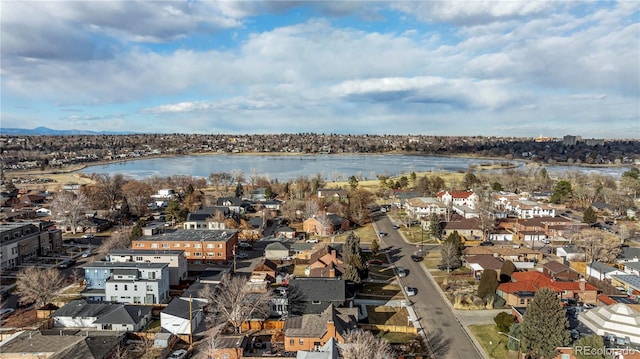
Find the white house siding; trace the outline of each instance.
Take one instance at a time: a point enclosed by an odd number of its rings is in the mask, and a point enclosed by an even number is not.
[[[202,319],[202,313],[203,312],[199,311],[194,314],[194,317],[191,322],[191,328],[188,319],[174,316],[162,312],[160,313],[161,327],[171,333],[177,335],[189,335],[192,331],[196,329]]]

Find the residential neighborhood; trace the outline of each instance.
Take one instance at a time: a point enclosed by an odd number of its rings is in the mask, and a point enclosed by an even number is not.
[[[636,330],[640,316],[640,242],[635,214],[638,198],[616,208],[596,205],[578,208],[561,186],[551,184],[549,193],[487,189],[472,172],[460,176],[456,188],[416,191],[419,178],[401,188],[390,179],[375,193],[360,187],[357,178],[338,188],[310,181],[304,195],[292,195],[266,180],[228,182],[224,189],[193,179],[173,188],[162,182],[153,192],[151,185],[123,178],[111,201],[97,195],[116,179],[97,176],[93,183],[54,193],[26,191],[11,183],[3,192],[3,213],[21,213],[5,217],[1,225],[3,307],[0,358],[22,356],[59,358],[166,358],[177,352],[195,358],[243,358],[285,356],[335,358],[363,332],[378,336],[400,358],[459,357],[495,357],[484,333],[503,338],[503,358],[517,358],[523,348],[508,349],[508,338],[523,335],[509,329],[530,323],[527,311],[543,302],[538,297],[551,294],[564,315],[568,340],[555,344],[558,358],[572,357],[573,348],[582,338],[599,337],[608,348],[638,350],[640,345]],[[452,345],[436,348],[434,315],[443,315]],[[26,206],[23,195],[39,206]]]

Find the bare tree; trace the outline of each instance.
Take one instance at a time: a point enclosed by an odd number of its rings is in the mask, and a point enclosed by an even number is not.
[[[584,249],[587,262],[600,261],[608,263],[613,261],[621,253],[621,243],[618,237],[610,233],[597,229],[590,229],[592,228],[579,231],[573,238],[576,244]]]
[[[119,231],[112,234],[109,238],[105,239],[97,250],[100,255],[106,255],[110,253],[114,249],[118,249],[129,248],[131,244],[131,227],[124,227]]]
[[[66,191],[61,191],[56,194],[53,199],[51,205],[52,216],[66,226],[70,226],[73,233],[77,233],[77,227],[85,213],[84,213],[88,208],[87,204],[88,202],[87,198],[81,193],[74,193]]]
[[[316,216],[318,212],[320,207],[318,203],[314,200],[309,200],[305,202],[304,211],[304,218],[310,218]]]
[[[123,185],[122,190],[130,209],[131,213],[136,216],[141,216],[146,214],[149,210],[148,205],[151,201],[151,196],[154,192],[150,185],[144,182],[135,180],[132,180]]]
[[[374,336],[372,332],[358,329],[349,331],[345,336],[345,342],[341,349],[341,352],[344,359],[388,359],[395,358],[396,355],[388,341],[384,339]]]
[[[247,284],[247,280],[240,276],[231,276],[222,280],[213,294],[208,296],[211,300],[208,305],[212,307],[211,311],[217,312],[219,316],[218,320],[229,322],[235,329],[236,333],[240,333],[241,329],[242,323],[256,316],[263,317],[270,315],[270,305],[273,294],[271,291],[261,292],[251,292]]]
[[[62,288],[64,284],[64,279],[59,270],[54,268],[45,269],[33,267],[22,269],[18,274],[16,280],[16,294],[20,297],[20,301],[24,303],[31,303],[35,302],[38,308],[48,303],[51,299],[55,297]]]
[[[458,246],[452,241],[446,241],[441,245],[441,250],[442,264],[446,267],[448,272],[453,269],[460,267],[461,263]]]

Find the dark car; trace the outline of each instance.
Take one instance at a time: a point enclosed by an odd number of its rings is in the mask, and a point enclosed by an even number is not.
[[[383,262],[381,260],[375,259],[371,259],[366,262],[367,266],[374,265],[383,265]]]
[[[494,246],[494,243],[490,241],[484,241],[479,244],[481,246]]]
[[[411,255],[411,259],[415,262],[421,262],[423,259],[423,257],[416,255]]]
[[[76,262],[76,260],[74,259],[70,259],[66,261],[65,261],[60,264],[59,263],[59,268],[69,268],[73,266]]]

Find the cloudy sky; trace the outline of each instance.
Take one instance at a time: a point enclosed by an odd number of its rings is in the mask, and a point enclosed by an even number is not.
[[[1,6],[1,127],[72,129],[110,131],[250,134],[315,132],[321,133],[527,136],[532,137],[572,134],[590,138],[640,138],[640,1],[629,1],[339,1],[2,1]]]

